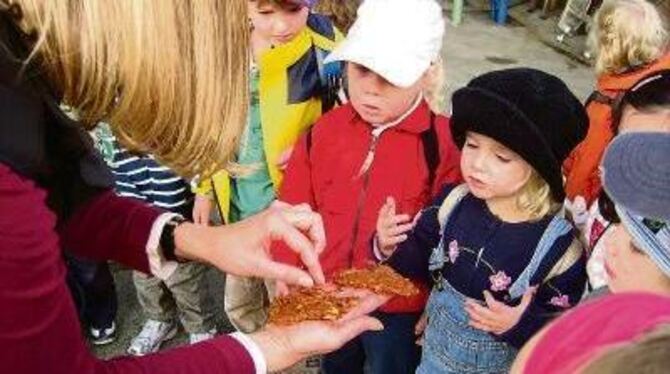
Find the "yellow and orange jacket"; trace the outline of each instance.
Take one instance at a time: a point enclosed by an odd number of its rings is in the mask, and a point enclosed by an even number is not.
[[[263,53],[257,62],[259,73],[259,95],[262,133],[267,166],[276,193],[278,193],[284,174],[277,164],[282,153],[293,146],[303,132],[316,122],[323,112],[322,97],[319,93],[322,87],[320,70],[322,66],[320,60],[333,50],[344,37],[327,17],[316,14],[309,14],[307,25],[291,42],[273,48]],[[198,182],[194,191],[198,195],[213,195],[217,203],[221,219],[225,222],[229,222],[231,193],[230,176],[226,170],[219,170],[212,177]]]

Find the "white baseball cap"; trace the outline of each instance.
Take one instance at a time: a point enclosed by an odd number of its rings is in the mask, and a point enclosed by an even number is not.
[[[430,66],[430,64],[438,59],[442,44],[445,30],[445,24],[442,14],[442,7],[434,0],[365,0],[358,9],[357,18],[346,38],[327,58],[325,62],[348,61],[362,65],[378,74],[391,83],[400,87],[408,87],[415,83]]]

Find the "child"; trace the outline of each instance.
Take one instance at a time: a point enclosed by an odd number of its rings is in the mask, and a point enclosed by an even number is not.
[[[320,258],[326,278],[351,267],[365,267],[376,260],[368,247],[374,233],[377,213],[388,197],[402,214],[399,220],[407,230],[411,225],[411,216],[430,200],[443,184],[459,182],[458,151],[449,138],[448,119],[432,112],[422,93],[429,88],[429,77],[433,77],[431,64],[438,61],[445,27],[440,7],[434,0],[366,0],[359,9],[358,17],[343,44],[334,51],[329,60],[346,61],[350,102],[324,115],[297,145],[288,167],[280,199],[294,204],[307,203],[322,215],[328,241]],[[326,373],[362,373],[367,361],[371,373],[406,373],[415,371],[420,353],[414,342],[414,327],[424,307],[427,293],[425,287],[421,294],[412,298],[393,299],[376,315],[385,325],[384,331],[364,334],[338,351],[324,357],[322,367]],[[298,265],[301,260],[282,245],[272,247],[274,257],[282,262]]]
[[[383,254],[393,254],[387,262],[404,275],[432,284],[433,288],[426,310],[428,320],[423,343],[423,355],[417,373],[488,373],[507,372],[518,348],[553,316],[577,303],[585,286],[585,258],[571,226],[558,212],[564,196],[561,162],[586,134],[588,120],[580,103],[559,78],[536,70],[522,68],[491,72],[476,78],[454,94],[451,127],[454,142],[462,148],[461,168],[466,184],[447,186],[431,206],[424,209],[409,237],[394,250],[393,236],[384,231],[378,233],[378,245]]]
[[[602,189],[598,169],[604,150],[617,130],[622,113],[621,98],[633,85],[646,75],[662,69],[670,69],[670,54],[668,54],[668,36],[666,27],[657,9],[646,0],[612,0],[605,2],[594,17],[594,26],[591,31],[589,41],[595,56],[595,70],[598,80],[596,89],[587,101],[586,107],[590,120],[589,131],[584,141],[579,145],[565,162],[567,205],[577,224],[582,224],[588,217],[582,213],[592,208]],[[586,232],[584,242],[592,242],[590,233]]]
[[[620,106],[620,120],[616,129],[616,133],[642,132],[670,132],[670,70],[657,70],[643,77],[622,95]],[[606,217],[608,212],[613,210],[613,204],[605,192],[601,190],[598,200],[592,204],[588,212],[580,213],[573,203],[572,209],[576,216],[583,215],[583,234],[589,244],[590,254],[587,266],[587,271],[590,285],[594,292],[598,293],[607,289],[608,280],[605,268],[605,242],[610,239],[614,226]]]
[[[137,271],[133,271],[133,279],[137,292],[139,302],[148,318],[139,334],[132,340],[128,350],[129,354],[141,356],[157,351],[162,343],[174,337],[178,328],[177,320],[181,320],[182,324],[189,335],[189,342],[192,344],[212,338],[216,332],[212,311],[205,307],[204,300],[207,290],[205,277],[206,266],[195,262],[179,263],[173,274],[165,281]],[[176,175],[169,169],[157,163],[151,155],[133,154],[120,146],[107,125],[101,123],[96,130],[98,145],[114,174],[116,191],[119,195],[138,199],[165,210],[188,216],[191,210],[192,198],[188,183]]]
[[[340,34],[327,18],[310,13],[310,5],[315,1],[301,0],[249,0],[248,5],[251,28],[252,62],[250,69],[250,85],[251,99],[248,120],[235,161],[241,166],[251,170],[247,175],[232,178],[224,171],[217,172],[213,178],[202,182],[198,190],[193,215],[196,223],[208,224],[212,202],[217,204],[220,218],[225,223],[236,222],[262,211],[274,201],[283,176],[283,169],[293,146],[299,135],[315,122],[321,113],[333,105],[336,97],[339,69],[337,65],[323,65],[323,60],[341,38]],[[235,328],[246,333],[253,332],[263,326],[267,317],[268,295],[262,280],[227,275],[224,299],[225,308],[228,318]]]

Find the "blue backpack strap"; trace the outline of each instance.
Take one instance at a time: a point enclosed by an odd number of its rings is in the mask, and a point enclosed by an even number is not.
[[[564,218],[558,213],[551,221],[545,230],[539,242],[529,263],[509,289],[510,298],[515,299],[522,296],[530,286],[530,281],[537,271],[542,261],[557,240],[571,231],[572,227],[571,223]]]

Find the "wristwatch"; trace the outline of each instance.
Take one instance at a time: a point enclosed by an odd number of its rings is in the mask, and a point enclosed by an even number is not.
[[[187,261],[177,257],[175,253],[175,248],[174,231],[178,226],[187,220],[180,216],[175,216],[166,222],[163,228],[160,238],[160,245],[164,258],[169,261],[174,261],[182,263],[187,262]]]

